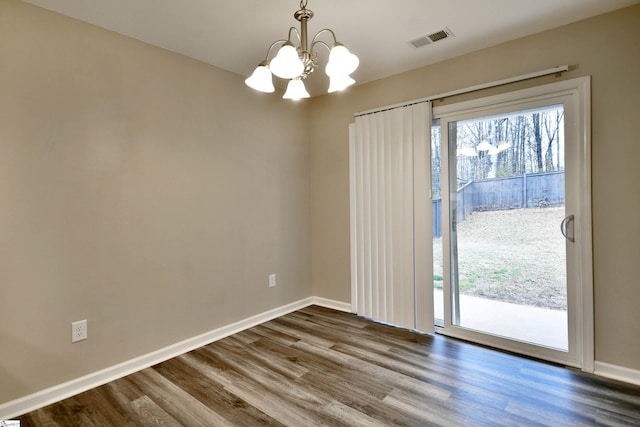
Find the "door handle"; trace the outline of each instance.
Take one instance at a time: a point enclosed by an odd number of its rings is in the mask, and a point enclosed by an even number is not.
[[[574,220],[574,215],[569,215],[563,219],[560,225],[561,232],[564,237],[571,242],[575,242],[573,226]],[[568,230],[568,226],[570,222],[572,226],[571,231],[571,235],[569,236]]]

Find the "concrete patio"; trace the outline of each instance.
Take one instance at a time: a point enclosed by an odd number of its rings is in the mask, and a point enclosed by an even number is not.
[[[491,334],[553,348],[564,350],[568,350],[567,311],[554,310],[537,307],[521,305],[471,296],[461,295],[460,300],[461,326],[466,328],[484,332]],[[443,292],[439,289],[434,289],[434,313],[436,319],[443,319]]]

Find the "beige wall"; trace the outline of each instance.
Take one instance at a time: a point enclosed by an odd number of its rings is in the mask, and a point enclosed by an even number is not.
[[[0,0],[0,404],[132,358],[241,319],[311,296],[310,273],[309,150],[304,104],[284,103],[279,97],[259,94],[246,88],[242,77],[98,28],[15,0]],[[76,344],[70,344],[70,322],[82,319],[89,320],[89,340]],[[278,287],[268,289],[268,273],[278,273]]]
[[[640,56],[637,45],[640,38],[640,5],[470,54],[371,83],[354,87],[342,95],[319,97],[312,102],[310,129],[311,143],[312,281],[314,295],[346,302],[350,301],[348,162],[348,126],[355,112],[445,92],[569,63],[572,68],[560,78],[566,79],[586,75],[592,75],[592,178],[595,306],[596,360],[640,370],[640,308],[640,223],[639,219],[640,205],[640,130],[638,122],[640,115]],[[556,77],[550,76],[511,86],[507,90],[555,81]],[[496,92],[492,90],[446,100],[452,102]]]

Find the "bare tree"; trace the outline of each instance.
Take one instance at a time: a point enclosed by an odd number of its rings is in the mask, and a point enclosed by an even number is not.
[[[526,150],[527,130],[526,118],[521,115],[513,119],[514,125],[511,130],[511,152],[513,161],[512,162],[512,175],[520,175],[526,172]]]
[[[562,169],[563,149],[563,136],[564,114],[562,108],[553,108],[547,109],[482,120],[459,121],[455,126],[456,139],[458,150],[457,157],[459,186],[473,180],[501,177],[517,176],[528,173],[549,172]],[[433,161],[434,173],[440,172],[440,164]],[[434,175],[433,182],[440,182]]]
[[[537,172],[543,172],[542,142],[541,121],[541,113],[532,113],[533,129],[533,135],[535,143],[534,149],[536,162]]]
[[[548,143],[547,149],[545,155],[545,163],[546,171],[560,170],[560,149],[559,132],[564,113],[564,112],[558,109],[555,113],[549,112],[544,112],[544,127]],[[556,140],[556,146],[557,168],[554,164],[553,144]]]
[[[433,126],[432,129],[431,139],[432,143],[431,146],[432,151],[431,155],[432,173],[432,195],[433,199],[441,198],[441,142],[441,131],[439,126]]]

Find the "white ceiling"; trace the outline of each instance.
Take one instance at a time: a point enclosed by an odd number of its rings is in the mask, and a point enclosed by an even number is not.
[[[360,83],[371,81],[487,47],[634,4],[639,0],[359,0],[308,0],[307,8],[316,14],[309,24],[310,38],[319,30],[329,28],[334,30],[338,39],[360,58],[360,67],[352,76]],[[289,27],[300,25],[292,16],[300,5],[298,0],[30,0],[25,1],[185,55],[247,77],[265,56],[268,47],[274,40],[286,38]],[[456,36],[416,50],[408,44],[409,40],[440,30],[447,26]],[[307,80],[309,90],[313,95],[325,92],[328,82],[323,72],[318,71]],[[322,62],[327,54],[320,52]]]

